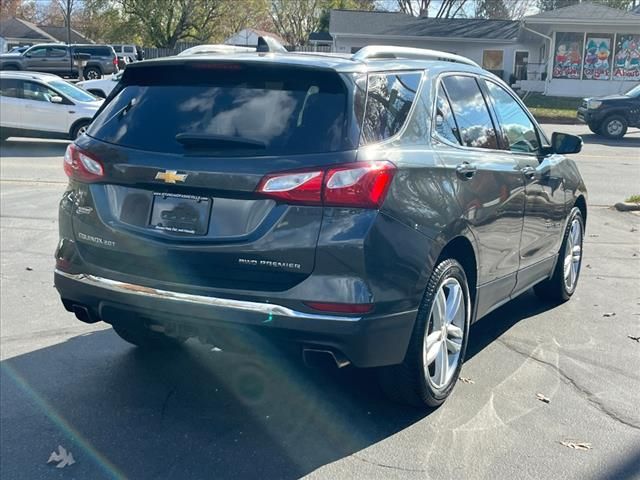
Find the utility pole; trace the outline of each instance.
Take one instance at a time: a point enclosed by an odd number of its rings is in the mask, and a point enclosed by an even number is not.
[[[72,0],[66,0],[66,15],[67,37],[67,44],[70,45],[71,43],[71,18]]]

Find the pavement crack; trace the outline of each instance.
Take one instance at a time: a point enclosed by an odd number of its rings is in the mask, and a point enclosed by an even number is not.
[[[172,387],[169,391],[165,397],[161,409],[161,417],[160,421],[162,422],[164,419],[165,414],[170,398],[174,395],[176,391],[176,387]]]
[[[621,417],[617,414],[609,409],[599,398],[586,388],[580,385],[560,368],[552,363],[537,357],[532,354],[522,350],[502,339],[497,339],[498,342],[510,350],[524,357],[532,360],[557,372],[563,382],[571,386],[577,392],[592,406],[613,420],[628,427],[638,430],[640,430],[640,425]]]
[[[352,457],[362,462],[379,467],[400,471],[422,473],[427,471],[424,469],[414,469],[401,467],[372,461],[364,458],[356,454],[353,454]]]

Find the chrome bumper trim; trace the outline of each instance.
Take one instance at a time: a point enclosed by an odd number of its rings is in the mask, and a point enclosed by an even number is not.
[[[246,301],[237,300],[190,294],[164,290],[122,282],[88,274],[71,274],[55,268],[55,274],[89,285],[110,290],[115,292],[124,293],[151,298],[155,298],[179,302],[225,308],[233,310],[258,313],[268,315],[274,315],[305,319],[354,322],[361,319],[361,317],[353,317],[306,313],[298,311],[276,304]]]

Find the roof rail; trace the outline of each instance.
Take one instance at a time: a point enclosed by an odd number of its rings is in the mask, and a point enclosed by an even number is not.
[[[399,58],[410,59],[438,60],[449,61],[479,67],[477,63],[463,56],[435,50],[406,47],[369,45],[364,47],[351,56],[352,60],[358,61],[362,61],[380,59],[395,59]]]

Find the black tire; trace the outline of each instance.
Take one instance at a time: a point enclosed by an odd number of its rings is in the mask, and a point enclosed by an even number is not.
[[[156,350],[175,349],[181,347],[185,340],[167,336],[162,333],[153,331],[147,328],[143,324],[135,325],[113,324],[112,327],[118,336],[127,342],[145,350]]]
[[[548,279],[534,286],[534,291],[539,298],[556,302],[565,302],[573,295],[577,286],[582,263],[582,251],[584,236],[584,221],[581,211],[575,206],[570,213],[568,222],[564,234],[557,261],[552,276]],[[574,221],[578,222],[580,226],[580,256],[577,267],[577,272],[575,279],[571,286],[567,286],[565,279],[565,261],[567,246]],[[572,262],[574,257],[572,253]]]
[[[100,69],[96,67],[86,67],[83,71],[83,77],[87,80],[93,80],[102,78],[102,73]]]
[[[92,121],[88,119],[84,119],[86,120],[81,120],[74,124],[69,132],[69,136],[71,140],[75,140],[82,135],[91,122]]]
[[[600,127],[600,134],[608,138],[613,139],[619,139],[623,137],[627,132],[628,124],[626,118],[620,115],[611,115],[605,119]]]
[[[588,127],[591,132],[595,134],[600,134],[600,125],[594,124],[588,124]]]
[[[464,358],[467,345],[471,311],[471,303],[466,275],[462,266],[455,259],[445,259],[438,264],[433,271],[428,283],[418,311],[416,321],[408,349],[405,358],[401,364],[382,368],[378,370],[380,386],[387,396],[398,402],[421,407],[438,407],[446,400],[456,384]],[[461,288],[464,311],[463,324],[460,328],[462,335],[457,363],[449,380],[439,387],[434,386],[430,377],[430,364],[426,369],[423,365],[425,335],[437,333],[437,329],[433,331],[433,313],[436,297],[445,283],[450,279],[455,279]]]

